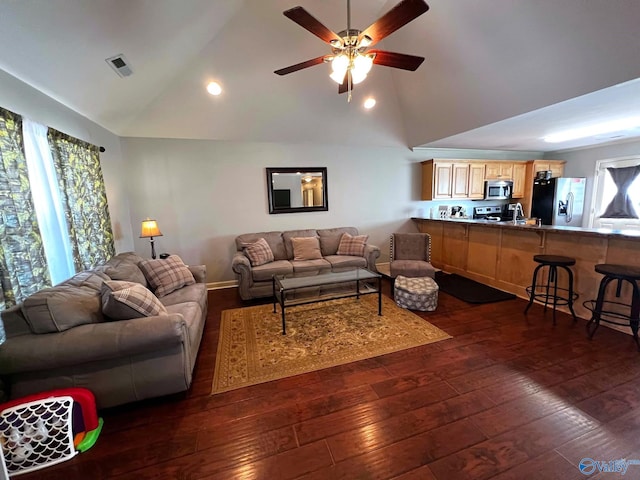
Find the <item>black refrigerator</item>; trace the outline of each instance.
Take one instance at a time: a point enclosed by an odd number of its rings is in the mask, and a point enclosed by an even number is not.
[[[560,177],[547,179],[538,179],[534,181],[531,212],[531,217],[542,218],[542,225],[571,226],[582,226],[586,178],[570,178]]]

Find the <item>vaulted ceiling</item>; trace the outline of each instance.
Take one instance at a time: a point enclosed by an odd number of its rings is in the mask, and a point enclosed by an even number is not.
[[[120,136],[393,146],[421,146],[541,151],[581,145],[577,142],[545,147],[539,138],[552,130],[640,112],[640,64],[638,60],[640,3],[635,0],[427,0],[429,11],[380,42],[381,49],[423,56],[427,59],[415,73],[375,65],[366,80],[354,89],[352,102],[337,93],[337,85],[329,78],[330,66],[322,64],[283,77],[273,74],[274,70],[331,52],[325,43],[281,14],[299,4],[336,33],[346,28],[346,0],[6,0],[0,3],[0,68]],[[400,0],[351,0],[352,28],[365,29]],[[135,74],[120,79],[104,60],[121,53],[127,57]],[[211,79],[223,84],[223,94],[213,98],[204,88]],[[377,98],[376,108],[366,112],[361,104],[368,95]]]

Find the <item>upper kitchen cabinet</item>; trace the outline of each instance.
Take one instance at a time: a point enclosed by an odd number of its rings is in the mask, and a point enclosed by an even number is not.
[[[484,192],[483,187],[484,163],[475,163],[470,161],[433,159],[422,162],[422,200],[455,199],[466,199],[483,198]]]
[[[513,180],[514,185],[512,198],[522,198],[526,196],[529,168],[533,168],[533,161],[491,161],[468,159],[430,159],[422,162],[422,200],[455,199],[484,199],[484,184],[485,180],[499,179],[504,180]],[[545,165],[548,166],[550,162],[548,160]],[[561,162],[552,161],[558,163],[565,163]]]
[[[446,199],[451,198],[452,194],[453,163],[449,162],[437,162],[434,160],[429,160],[422,163],[422,200]]]
[[[553,178],[558,177],[562,177],[564,173],[564,166],[566,162],[561,160],[534,160],[527,163],[529,168],[527,174],[531,176],[531,182],[535,179],[537,172],[542,171],[552,171],[551,175]]]
[[[522,162],[513,164],[513,183],[512,198],[522,198],[525,196],[526,174],[526,163]]]
[[[484,163],[470,163],[469,166],[468,198],[473,199],[484,199],[484,179],[485,167]]]
[[[487,162],[485,165],[485,180],[509,180],[513,179],[513,168],[514,164],[510,162]]]

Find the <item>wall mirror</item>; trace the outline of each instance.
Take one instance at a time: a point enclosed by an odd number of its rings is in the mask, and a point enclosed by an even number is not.
[[[328,211],[327,178],[327,169],[323,167],[311,167],[298,168],[293,167],[289,168],[266,168],[269,209],[270,214],[290,213],[320,211]]]

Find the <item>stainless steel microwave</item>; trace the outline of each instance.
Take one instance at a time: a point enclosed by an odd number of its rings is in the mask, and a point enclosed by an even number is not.
[[[512,192],[513,188],[513,181],[497,180],[490,180],[485,182],[485,194],[484,196],[485,200],[498,200],[511,199]]]

